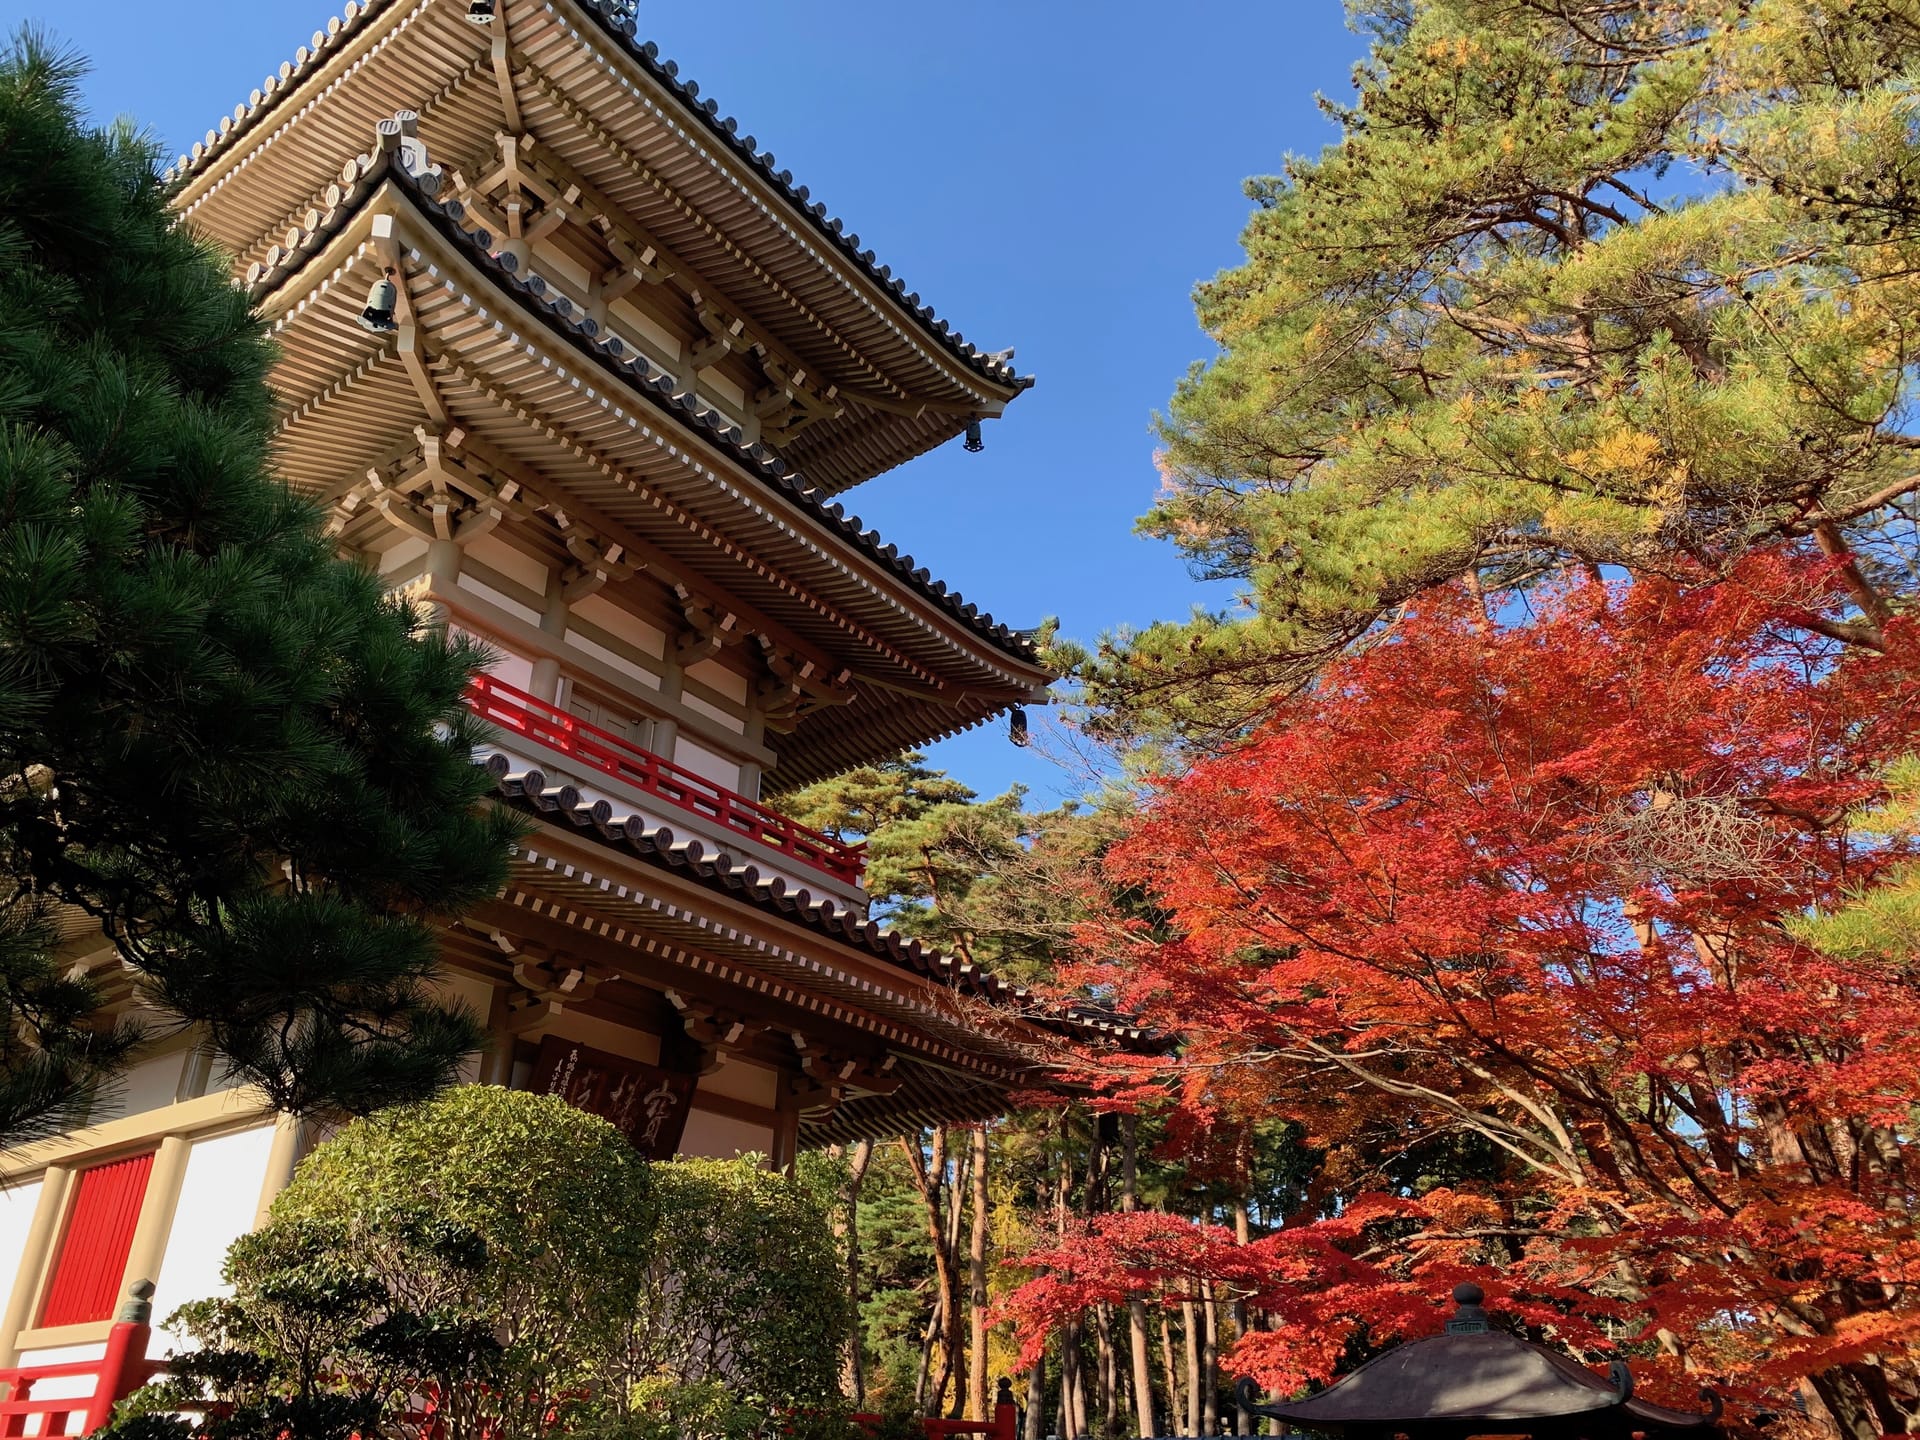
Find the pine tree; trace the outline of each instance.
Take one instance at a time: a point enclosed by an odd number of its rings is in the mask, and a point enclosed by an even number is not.
[[[230,1070],[289,1112],[362,1112],[443,1084],[477,1036],[471,1018],[435,995],[433,922],[492,892],[503,879],[513,821],[478,805],[484,779],[469,761],[478,730],[461,697],[482,656],[383,595],[375,577],[334,557],[313,509],[271,476],[267,334],[218,258],[171,221],[154,145],[123,124],[102,132],[82,124],[77,86],[84,66],[27,30],[0,57],[0,865],[9,904],[24,912],[52,904],[96,922],[160,1014],[203,1027]],[[58,1067],[84,1017],[84,992],[59,991],[45,1043],[8,1051],[8,1083]],[[16,973],[42,985],[31,926],[16,928]]]
[[[1232,733],[1433,585],[1467,578],[1494,595],[1573,567],[1714,579],[1754,548],[1788,542],[1822,550],[1850,582],[1852,614],[1801,619],[1851,643],[1876,646],[1911,579],[1902,545],[1919,476],[1905,397],[1920,254],[1920,149],[1909,121],[1908,75],[1920,48],[1916,0],[1601,0],[1354,0],[1354,23],[1375,40],[1351,104],[1323,101],[1342,138],[1316,158],[1293,157],[1282,175],[1251,182],[1245,263],[1198,287],[1198,316],[1221,352],[1182,383],[1162,428],[1165,487],[1141,528],[1177,544],[1200,573],[1241,583],[1246,607],[1115,638],[1085,671],[1097,719],[1118,734]]]

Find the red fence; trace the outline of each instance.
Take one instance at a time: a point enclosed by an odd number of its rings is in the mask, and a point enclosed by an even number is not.
[[[112,1326],[102,1359],[49,1365],[0,1368],[0,1386],[6,1386],[6,1399],[0,1399],[0,1440],[18,1440],[22,1437],[86,1436],[108,1423],[113,1407],[165,1369],[164,1363],[146,1358],[151,1329],[148,1324],[120,1322]],[[924,1419],[921,1423],[929,1440],[955,1440],[968,1435],[990,1440],[1019,1440],[1019,1411],[1003,1383],[989,1420]],[[55,1399],[36,1399],[32,1392],[41,1382],[87,1378],[94,1382],[88,1395]],[[856,1414],[850,1418],[869,1429],[877,1428],[882,1418],[874,1414]],[[29,1430],[31,1417],[42,1417],[39,1426]]]
[[[848,845],[800,825],[774,811],[495,678],[483,675],[475,679],[468,697],[470,709],[497,727],[614,777],[668,804],[714,821],[732,831],[789,856],[797,862],[851,884],[859,884],[865,862],[864,845]]]
[[[1019,1440],[1019,1410],[1004,1387],[989,1419],[979,1420],[928,1418],[921,1421],[929,1440],[953,1440],[962,1436],[979,1436],[989,1440]],[[871,1430],[877,1429],[882,1417],[876,1414],[858,1413],[850,1417],[854,1422]]]
[[[12,1440],[32,1434],[47,1437],[88,1434],[107,1423],[113,1407],[165,1367],[146,1358],[150,1326],[123,1322],[113,1325],[102,1359],[49,1365],[0,1368],[0,1385],[7,1387],[7,1397],[0,1401],[0,1440]],[[88,1378],[94,1383],[88,1396],[36,1399],[32,1391],[43,1382]],[[37,1430],[28,1430],[30,1417],[42,1417]],[[82,1422],[78,1430],[69,1430],[76,1416]]]

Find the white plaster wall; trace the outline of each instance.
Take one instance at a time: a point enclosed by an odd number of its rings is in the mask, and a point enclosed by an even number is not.
[[[727,1061],[699,1080],[699,1093],[722,1095],[771,1108],[775,1105],[778,1091],[779,1073],[764,1066],[737,1059]]]
[[[737,791],[740,781],[740,768],[738,763],[690,740],[683,734],[678,738],[672,758],[674,763],[724,788]]]
[[[621,675],[632,679],[657,691],[661,684],[659,676],[623,655],[619,654],[585,634],[579,628],[570,626],[565,635],[565,645],[579,650]]]
[[[745,1154],[769,1154],[773,1146],[772,1126],[761,1126],[733,1118],[695,1109],[691,1112],[679,1149],[681,1156],[700,1158],[732,1158]]]
[[[467,557],[492,570],[536,596],[544,596],[548,581],[548,571],[545,564],[495,536],[483,536],[468,543],[465,549]]]
[[[504,683],[523,690],[530,689],[533,665],[531,660],[510,652],[498,641],[487,635],[463,626],[455,625],[451,627],[451,633],[479,642],[493,652],[495,659],[487,673]]]
[[[443,972],[433,986],[440,997],[463,1007],[484,1030],[491,1013],[493,986],[479,977],[463,974]],[[469,1054],[463,1061],[457,1075],[457,1083],[473,1083],[478,1080],[485,1046]]]
[[[638,652],[657,659],[665,655],[666,633],[601,595],[583,597],[571,603],[571,615],[634,647]]]
[[[510,615],[537,626],[542,618],[539,612],[520,600],[486,583],[472,574],[461,572],[456,581],[458,589],[476,596]]]
[[[705,700],[690,691],[685,691],[681,697],[681,702],[688,709],[711,721],[721,729],[736,735],[744,734],[746,727],[745,720]]]
[[[185,1345],[185,1338],[163,1329],[166,1318],[184,1302],[229,1293],[219,1276],[228,1246],[253,1228],[275,1130],[273,1123],[195,1142],[189,1151],[182,1186],[156,1284],[154,1354]]]
[[[424,538],[406,537],[379,553],[378,566],[380,575],[389,575],[421,559],[428,551],[428,543]]]
[[[732,701],[744,705],[748,694],[748,681],[746,676],[717,661],[708,659],[687,668],[683,675],[686,680],[703,686]]]
[[[112,1084],[105,1098],[93,1107],[87,1118],[89,1124],[99,1124],[175,1104],[184,1065],[191,1050],[176,1048],[164,1054],[141,1059]]]
[[[0,1307],[4,1305],[14,1286],[19,1283],[27,1237],[43,1188],[43,1180],[37,1178],[20,1183],[0,1186]]]

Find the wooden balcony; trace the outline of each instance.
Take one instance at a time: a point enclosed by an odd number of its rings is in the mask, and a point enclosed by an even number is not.
[[[856,887],[861,883],[865,862],[865,845],[849,845],[800,825],[775,811],[493,677],[481,675],[467,694],[470,709],[509,736],[520,738],[614,778],[670,806],[718,824],[727,831],[790,858],[794,862]]]

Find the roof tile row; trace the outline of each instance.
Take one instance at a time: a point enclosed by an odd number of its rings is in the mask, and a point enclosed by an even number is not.
[[[1017,375],[1008,352],[984,353],[934,311],[868,249],[860,248],[860,237],[812,197],[808,186],[795,184],[790,170],[779,169],[773,153],[759,150],[753,135],[741,136],[738,121],[721,113],[712,98],[701,100],[698,83],[680,79],[677,63],[660,58],[657,44],[636,40],[634,21],[618,0],[580,0],[581,6],[605,33],[617,40],[700,123],[805,215],[819,233],[906,307],[931,338],[981,376],[1019,391],[1033,385],[1033,377]],[[271,75],[187,153],[181,154],[165,174],[169,180],[184,179],[202,170],[275,107],[278,100],[393,0],[349,0],[341,16],[311,36],[311,43]]]
[[[493,779],[496,798],[528,814],[564,820],[609,847],[685,875],[714,890],[730,893],[769,913],[781,915],[835,941],[868,952],[897,967],[999,1005],[1013,1007],[1022,1018],[1067,1033],[1096,1035],[1127,1044],[1151,1043],[1151,1033],[1085,1005],[1049,1006],[1027,989],[908,937],[869,917],[859,906],[790,886],[781,876],[763,876],[756,867],[695,839],[683,839],[635,814],[616,815],[608,800],[587,800],[573,785],[550,785],[544,772],[531,768],[516,771],[517,759],[495,751],[480,761]]]
[[[766,445],[747,442],[742,431],[712,407],[698,404],[667,375],[600,327],[563,296],[551,292],[538,274],[521,274],[514,256],[493,252],[494,237],[472,220],[458,200],[440,202],[441,170],[424,161],[424,150],[402,141],[417,117],[402,112],[377,124],[374,151],[347,162],[323,212],[312,212],[312,224],[273,248],[248,273],[249,288],[257,299],[282,281],[348,223],[379,180],[390,176],[413,196],[421,210],[447,238],[456,242],[505,288],[526,298],[529,308],[566,339],[680,421],[708,437],[795,506],[848,539],[866,555],[1007,654],[1030,664],[1038,657],[1028,636],[998,621],[940,581],[838,503],[829,501]]]

